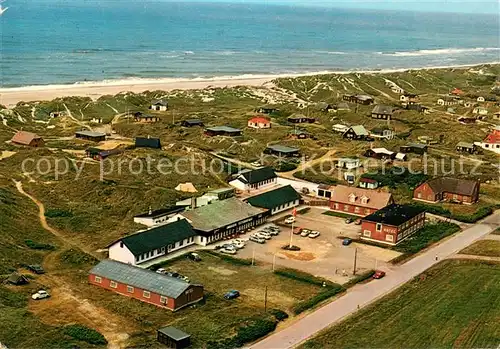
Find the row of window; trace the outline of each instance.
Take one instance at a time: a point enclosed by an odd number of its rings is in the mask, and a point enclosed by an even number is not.
[[[421,222],[414,225],[408,229],[399,233],[398,236],[398,241],[403,239],[412,234],[416,231],[420,229],[424,226],[425,222],[423,221],[421,221]]]
[[[151,293],[148,291],[144,290],[143,293],[143,297],[148,299],[151,297]],[[127,285],[127,293],[134,293],[135,290],[133,286]],[[111,280],[110,283],[110,287],[116,289],[118,286],[117,282]],[[166,304],[168,300],[168,297],[162,296],[160,296],[160,302]],[[102,278],[98,276],[95,276],[94,279],[96,283],[102,283]]]
[[[385,237],[385,241],[392,243],[394,242],[394,236],[391,234],[386,234]],[[364,230],[363,232],[363,236],[369,238],[371,238],[371,231],[367,230]]]
[[[290,202],[279,206],[274,209],[274,211],[279,211],[294,205],[296,204],[296,201],[292,202]]]
[[[500,148],[500,144],[491,144],[491,148],[498,148],[496,149]],[[484,148],[490,148],[490,144],[486,143],[484,143]]]
[[[363,209],[357,206],[354,206],[354,212],[357,213],[361,213]],[[343,205],[343,209],[345,212],[349,212],[350,210],[350,205]],[[341,204],[335,203],[334,206],[335,210],[340,210],[342,206]],[[372,212],[371,211],[370,209],[364,209],[364,214],[368,215]]]
[[[251,188],[255,188],[253,189],[259,188],[259,187],[267,184],[276,182],[276,179],[267,179],[269,180],[265,180],[251,185]]]

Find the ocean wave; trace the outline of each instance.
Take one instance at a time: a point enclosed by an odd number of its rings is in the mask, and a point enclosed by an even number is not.
[[[473,53],[493,51],[499,51],[500,48],[491,47],[485,48],[479,47],[481,48],[454,48],[438,49],[434,49],[411,51],[407,51],[385,52],[375,52],[378,54],[387,56],[404,57],[420,56],[439,55],[453,55],[458,54]]]
[[[183,53],[186,55],[192,55],[195,53],[192,51],[184,51]]]
[[[228,56],[233,55],[238,53],[235,51],[227,50],[225,51],[217,51],[213,53],[216,55]]]

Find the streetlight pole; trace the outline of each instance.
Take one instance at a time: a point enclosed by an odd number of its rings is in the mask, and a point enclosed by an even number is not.
[[[272,270],[274,273],[275,269],[276,255],[276,251],[273,256],[273,261]]]
[[[292,222],[290,236],[290,242],[289,246],[291,249],[292,244],[293,236],[294,222]]]
[[[353,273],[353,275],[356,275],[356,271],[357,257],[357,247],[355,248],[354,257]]]

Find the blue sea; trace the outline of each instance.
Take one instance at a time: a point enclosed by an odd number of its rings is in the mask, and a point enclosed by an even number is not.
[[[450,66],[500,61],[498,14],[479,15],[359,10],[262,5],[193,3],[139,0],[8,0],[1,5],[10,7],[0,18],[1,52],[0,72],[2,87],[8,87],[146,78],[177,78],[181,79],[270,75],[336,71]]]

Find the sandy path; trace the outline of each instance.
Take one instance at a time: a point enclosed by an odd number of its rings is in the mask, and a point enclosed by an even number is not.
[[[14,181],[17,189],[21,194],[27,197],[35,203],[39,209],[39,217],[42,227],[58,238],[62,243],[59,249],[48,254],[45,258],[43,263],[44,267],[49,273],[38,276],[38,281],[42,284],[50,286],[51,298],[43,301],[35,302],[30,302],[30,310],[39,316],[48,323],[62,325],[77,323],[84,324],[101,332],[108,342],[108,348],[113,349],[118,349],[125,348],[129,335],[122,330],[127,327],[122,319],[104,309],[94,305],[86,299],[81,297],[73,289],[73,285],[62,278],[55,275],[56,272],[61,271],[59,263],[59,254],[72,247],[80,249],[91,255],[95,255],[93,252],[75,245],[60,232],[49,225],[46,219],[44,205],[36,198],[24,191],[21,181]],[[64,318],[59,315],[64,313]]]

